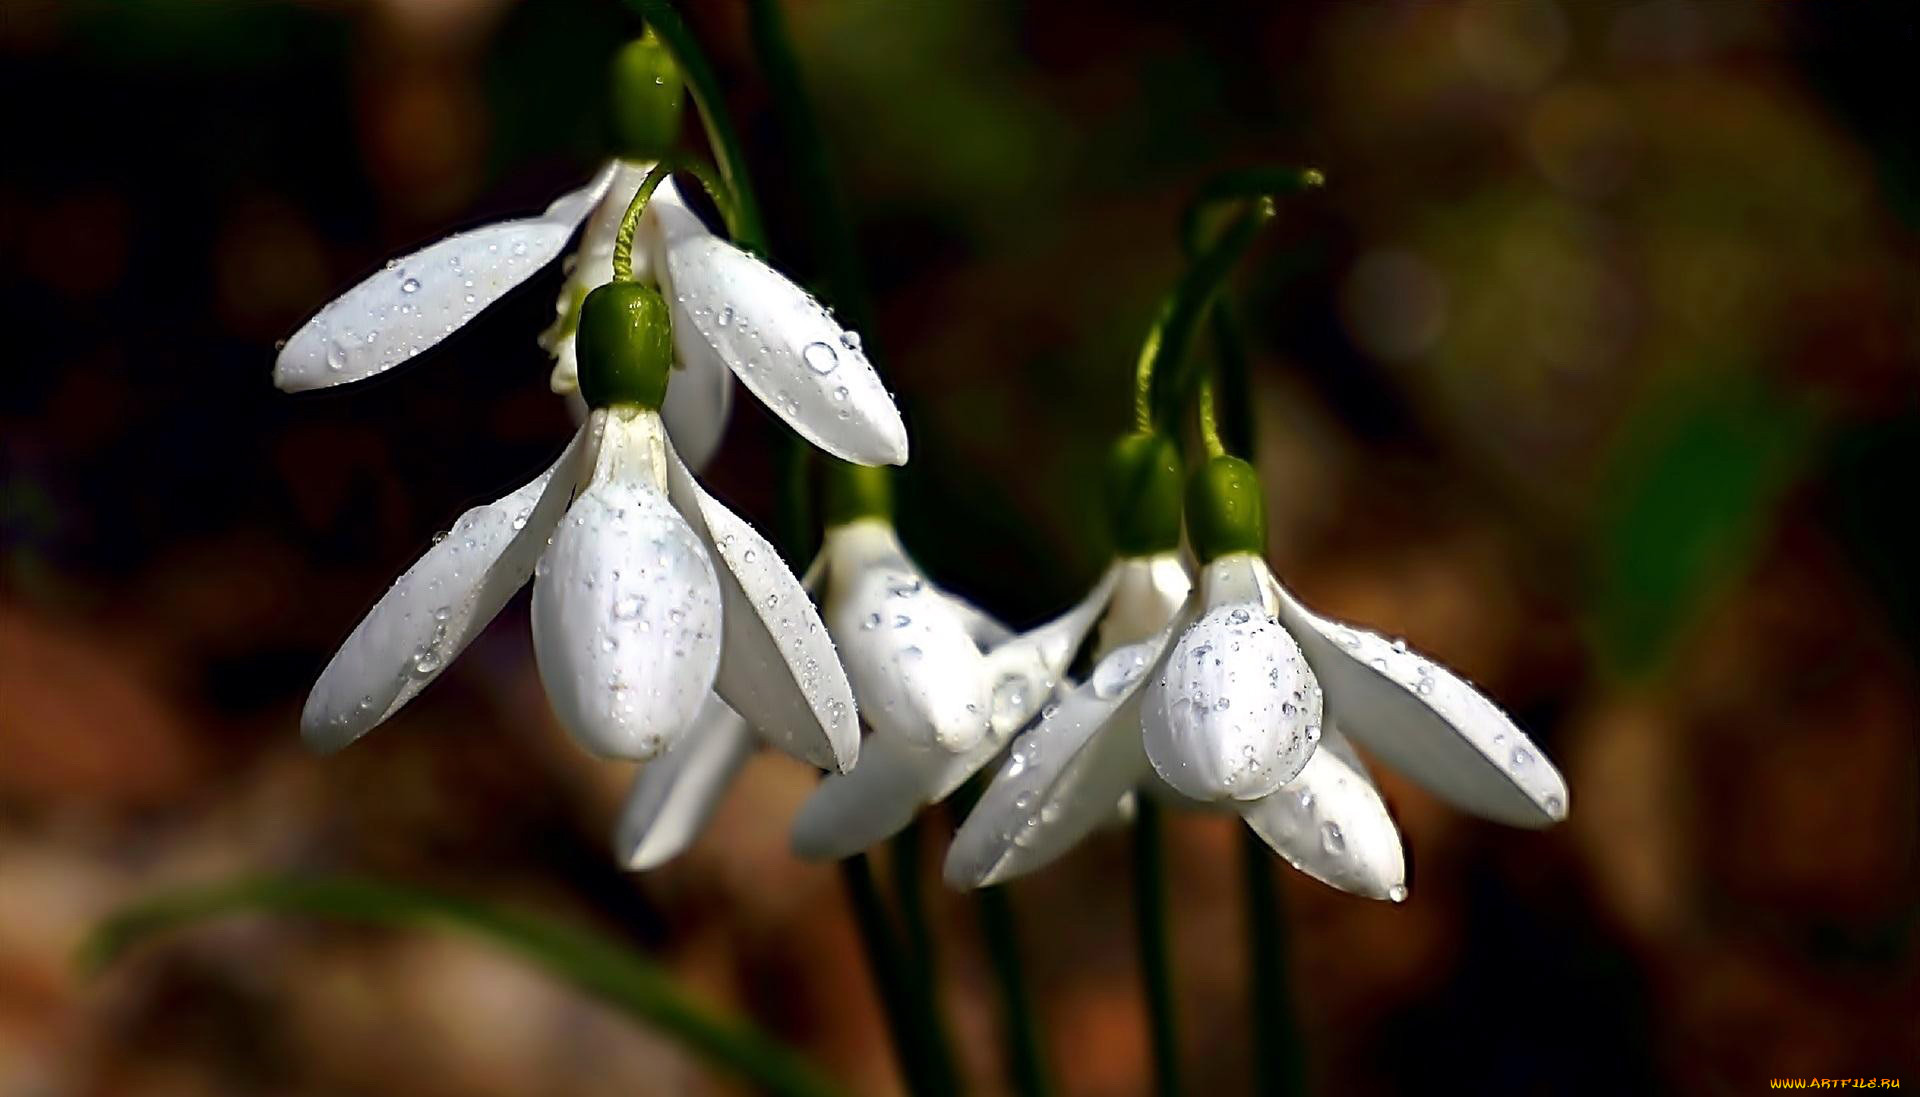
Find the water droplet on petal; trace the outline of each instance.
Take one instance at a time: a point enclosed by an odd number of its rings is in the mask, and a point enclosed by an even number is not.
[[[420,281],[416,278],[408,277],[402,282],[401,287],[402,292],[409,295],[418,292],[421,287]]]
[[[803,349],[802,356],[805,363],[816,374],[824,376],[832,373],[839,365],[838,355],[831,346],[823,342],[812,342]]]

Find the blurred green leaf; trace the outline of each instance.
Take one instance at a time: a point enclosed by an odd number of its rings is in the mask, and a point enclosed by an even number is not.
[[[87,970],[97,971],[156,934],[227,915],[272,912],[392,926],[443,928],[469,934],[516,954],[541,969],[669,1035],[712,1064],[734,1072],[772,1093],[795,1097],[841,1097],[842,1091],[796,1052],[744,1022],[719,1016],[687,995],[666,972],[645,957],[600,935],[539,916],[408,888],[357,880],[289,877],[252,877],[153,897],[119,911],[97,927],[81,950],[80,961]]]
[[[1601,664],[1617,676],[1631,678],[1657,674],[1684,635],[1716,597],[1742,578],[1772,526],[1782,497],[1806,469],[1817,434],[1818,418],[1810,407],[1792,403],[1752,376],[1717,374],[1708,382],[1688,384],[1652,398],[1638,421],[1630,424],[1614,453],[1597,514],[1595,599],[1588,622]]]

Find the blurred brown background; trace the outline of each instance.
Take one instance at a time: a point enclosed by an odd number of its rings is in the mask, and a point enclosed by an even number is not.
[[[1419,645],[1488,687],[1552,753],[1574,786],[1571,821],[1540,835],[1465,819],[1387,773],[1414,867],[1410,903],[1370,905],[1286,874],[1295,995],[1322,1093],[1751,1093],[1779,1075],[1898,1077],[1920,1087],[1920,792],[1916,487],[1920,449],[1914,9],[1910,5],[1679,0],[1182,5],[795,0],[787,9],[877,301],[876,356],[907,411],[916,442],[903,529],[935,578],[1023,622],[1067,604],[1103,562],[1093,470],[1127,417],[1128,369],[1154,303],[1180,265],[1174,227],[1185,195],[1213,170],[1264,161],[1322,166],[1326,192],[1291,201],[1236,289],[1252,338],[1275,565],[1313,604]],[[0,432],[0,1095],[729,1093],[678,1049],[479,945],[439,936],[246,918],[175,936],[84,982],[71,952],[105,911],[164,887],[258,869],[366,874],[551,911],[631,937],[709,997],[753,1015],[865,1094],[899,1087],[835,872],[788,857],[783,827],[813,780],[799,765],[761,758],[691,856],[641,879],[616,872],[604,839],[627,773],[580,755],[552,724],[535,678],[522,601],[392,725],[334,759],[309,758],[295,734],[303,691],[367,604],[462,509],[543,466],[568,427],[532,337],[551,314],[552,272],[395,377],[299,399],[270,389],[273,341],[387,255],[496,216],[537,210],[597,160],[603,63],[636,24],[614,0],[388,0],[359,3],[6,0],[0,11],[0,285],[7,331]],[[1014,890],[1055,1066],[1069,1094],[1143,1093],[1147,1050],[1132,958],[1125,838],[1111,834]],[[1250,1065],[1234,823],[1181,817],[1172,831],[1181,1017],[1193,1092],[1244,1092]],[[811,277],[817,252],[736,2],[686,5],[727,85],[784,263]],[[938,893],[947,1014],[974,1090],[1001,1089],[996,1011],[970,899]],[[768,417],[743,400],[712,481],[749,514],[768,517]]]

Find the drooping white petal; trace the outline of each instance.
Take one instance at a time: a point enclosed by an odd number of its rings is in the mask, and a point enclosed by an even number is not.
[[[1003,623],[958,595],[947,593],[954,611],[963,622],[970,636],[980,648],[988,649],[1012,639],[1016,634]]]
[[[665,439],[656,413],[621,410],[595,412],[587,429],[603,431],[598,459],[589,483],[562,520],[536,573],[532,611],[535,652],[543,683],[558,720],[593,753],[644,761],[669,748],[690,726],[713,683],[720,659],[722,623],[720,586],[705,546],[665,496]]]
[[[472,508],[393,584],[338,650],[311,691],[302,714],[302,737],[317,751],[341,749],[389,717],[424,688],[481,631],[531,575],[548,538],[593,459],[595,438],[582,432],[542,476],[496,502]]]
[[[275,364],[274,381],[284,391],[298,391],[360,380],[394,367],[432,346],[558,256],[582,218],[604,196],[613,178],[614,168],[609,164],[586,186],[559,199],[540,216],[502,222],[451,236],[388,264],[315,313],[283,346]]]
[[[953,763],[955,756],[936,747],[914,746],[892,735],[874,734],[863,742],[857,764],[850,771],[826,777],[803,805],[792,825],[791,846],[796,855],[812,860],[833,860],[851,856],[901,831],[929,801],[929,792],[943,769]]]
[[[826,550],[832,554],[825,607],[826,623],[841,651],[865,720],[877,734],[894,735],[906,743],[960,752],[975,746],[987,734],[992,693],[990,668],[951,601],[907,560],[888,523],[864,519],[828,530]]]
[[[621,220],[652,164],[618,161],[615,178],[586,224],[557,301],[555,322],[540,337],[541,345],[555,357],[550,384],[554,391],[577,400],[578,372],[576,339],[577,311],[588,293],[612,280],[612,257]],[[661,412],[677,451],[692,469],[700,470],[709,463],[723,436],[732,401],[733,375],[714,353],[702,343],[703,354],[676,354],[675,368]],[[635,248],[633,278],[644,282],[652,279],[647,249]],[[677,203],[671,178],[662,182],[654,197],[664,194]]]
[[[719,356],[748,389],[805,439],[838,458],[865,465],[904,464],[909,442],[900,414],[861,349],[858,334],[844,330],[813,297],[765,263],[712,234],[684,227],[688,215],[672,201],[656,194],[643,223],[660,285],[672,308],[676,349],[684,361],[699,357],[703,345]]]
[[[1207,612],[1180,637],[1164,669],[1148,687],[1141,714],[1146,753],[1161,777],[1179,793],[1197,800],[1255,799],[1269,794],[1297,776],[1311,755],[1321,727],[1322,695],[1296,641],[1270,610],[1257,583],[1249,583],[1249,573],[1266,565],[1243,553],[1209,563],[1202,579]]]
[[[1148,770],[1139,732],[1141,685],[1162,665],[1176,628],[1171,626],[1151,640],[1118,649],[1099,661],[1089,679],[1044,713],[1039,723],[1016,740],[1006,762],[956,834],[943,873],[951,886],[969,888],[1001,883],[1049,863],[1113,814],[1120,800]]]
[[[1084,598],[1065,614],[996,645],[987,652],[988,672],[994,685],[990,715],[990,737],[1004,738],[1025,725],[1052,691],[1082,645],[1088,631],[1105,610],[1122,570],[1119,564],[1110,567]]]
[[[1335,888],[1368,898],[1399,901],[1405,897],[1405,862],[1400,836],[1382,798],[1359,759],[1334,727],[1328,727],[1319,746],[1296,779],[1269,796],[1240,805],[1240,811],[1249,826],[1293,867]]]
[[[1401,642],[1321,617],[1305,607],[1271,575],[1267,580],[1281,619],[1294,634],[1325,690],[1327,710],[1346,733],[1395,769],[1461,809],[1515,826],[1544,827],[1566,817],[1569,793],[1559,772],[1506,714],[1462,678]]]
[[[774,746],[823,769],[842,770],[851,767],[860,750],[858,717],[853,690],[830,637],[805,589],[763,536],[704,491],[668,445],[668,486],[671,498],[717,563],[724,615],[725,639],[714,689]]]
[[[1106,613],[1101,619],[1096,635],[1095,657],[1100,657],[1119,647],[1145,640],[1162,630],[1187,601],[1194,584],[1177,552],[1152,556],[1124,558],[1116,563],[1118,573]]]
[[[708,823],[732,781],[754,749],[755,739],[746,722],[715,695],[708,695],[690,731],[661,756],[639,770],[614,832],[616,853],[627,870],[644,871],[658,867],[685,851]]]

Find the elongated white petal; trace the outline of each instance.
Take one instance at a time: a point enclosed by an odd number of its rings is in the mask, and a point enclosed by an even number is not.
[[[381,723],[422,690],[481,631],[531,575],[548,538],[592,459],[593,439],[581,433],[543,475],[500,500],[468,510],[380,599],[334,656],[311,691],[302,714],[302,735],[312,748],[323,751],[338,750]]]
[[[1268,795],[1295,777],[1306,764],[1320,733],[1322,694],[1296,642],[1277,618],[1271,616],[1258,585],[1245,582],[1251,571],[1264,571],[1264,563],[1242,555],[1213,562],[1202,576],[1208,611],[1179,638],[1164,670],[1149,687],[1141,715],[1146,752],[1160,776],[1179,793],[1198,800],[1249,800]]]
[[[828,530],[826,550],[831,556],[825,603],[826,623],[841,651],[865,720],[877,734],[894,735],[906,743],[960,752],[977,745],[987,733],[993,686],[989,667],[952,600],[931,583],[906,559],[889,524],[863,519]]]
[[[597,754],[645,761],[668,749],[691,724],[714,681],[720,658],[722,622],[720,585],[704,544],[669,502],[664,491],[664,436],[655,413],[596,412],[587,429],[604,429],[598,460],[588,486],[567,512],[537,570],[532,607],[535,652],[544,685],[557,717],[584,747]]]
[[[1092,675],[1015,741],[1012,752],[954,838],[945,864],[944,877],[953,887],[968,888],[999,884],[1049,863],[1112,815],[1121,799],[1148,770],[1138,729],[1143,684],[1162,663],[1175,630],[1171,625],[1155,638],[1115,650],[1097,664]]]
[[[316,313],[283,345],[274,369],[275,385],[290,392],[358,381],[391,368],[428,349],[558,256],[582,218],[604,195],[614,176],[609,164],[588,185],[559,199],[538,217],[506,221],[451,236],[386,265]]]
[[[1045,698],[1049,697],[1095,622],[1105,610],[1120,575],[1120,566],[1111,566],[1083,599],[1065,614],[995,646],[987,652],[988,668],[994,687],[990,724],[991,735],[1003,738],[1026,724]],[[1028,699],[1028,705],[1016,703],[1022,698]]]
[[[1463,810],[1514,826],[1544,827],[1566,817],[1569,793],[1559,772],[1506,714],[1462,678],[1401,642],[1321,617],[1306,608],[1276,580],[1268,578],[1282,620],[1295,635],[1326,692],[1326,708],[1345,733],[1374,753],[1380,760]]]
[[[1176,552],[1156,556],[1124,558],[1116,562],[1117,575],[1106,614],[1100,620],[1094,652],[1097,659],[1117,648],[1142,641],[1161,631],[1187,601],[1194,586],[1184,564]]]
[[[541,345],[556,358],[550,382],[553,391],[577,399],[578,375],[576,336],[578,309],[588,293],[612,280],[612,258],[620,223],[634,195],[652,167],[651,163],[617,162],[613,182],[587,222],[556,303],[556,320],[540,337]],[[676,355],[675,369],[661,413],[677,451],[691,468],[698,471],[708,465],[723,436],[731,404],[733,379],[725,364],[708,347],[703,355]],[[647,249],[635,249],[633,277],[641,281],[651,280]],[[655,194],[674,195],[670,178]]]
[[[725,637],[715,690],[774,746],[823,769],[842,770],[851,767],[860,750],[858,717],[853,691],[832,640],[802,584],[760,534],[706,492],[668,446],[668,483],[672,500],[720,566],[718,572],[724,609]]]
[[[659,866],[683,853],[706,826],[730,784],[754,749],[755,739],[746,722],[715,695],[709,694],[688,733],[658,758],[641,768],[626,801],[615,832],[616,853],[626,869],[643,872]]]
[[[656,272],[671,305],[677,353],[685,360],[697,359],[704,346],[719,357],[760,401],[810,442],[838,458],[865,465],[904,464],[909,444],[902,418],[861,348],[857,334],[844,330],[820,304],[798,286],[756,258],[711,234],[671,227],[684,223],[683,213],[656,194],[646,219]]]
[[[1368,898],[1399,901],[1405,897],[1405,861],[1399,833],[1381,797],[1362,764],[1334,727],[1328,727],[1318,748],[1296,779],[1271,795],[1240,805],[1246,823],[1295,868],[1335,888]]]
[[[827,776],[804,804],[792,824],[791,843],[794,854],[810,860],[832,860],[851,856],[902,830],[929,801],[929,792],[942,769],[955,757],[935,747],[914,746],[890,735],[874,734],[863,742],[857,764],[849,772]]]

